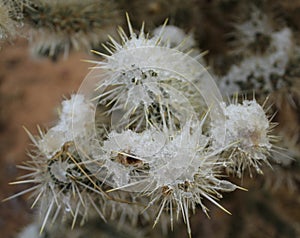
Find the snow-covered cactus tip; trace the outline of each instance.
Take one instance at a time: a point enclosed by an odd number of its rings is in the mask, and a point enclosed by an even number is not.
[[[220,129],[226,128],[225,145],[230,147],[224,151],[222,156],[225,161],[224,165],[227,167],[228,171],[240,177],[245,170],[248,169],[252,177],[251,168],[255,168],[256,172],[262,174],[261,165],[262,162],[268,164],[268,157],[272,148],[271,142],[275,139],[270,133],[274,126],[267,117],[263,108],[254,100],[250,101],[245,99],[242,104],[236,103],[225,105],[225,103],[222,104],[223,110],[226,117],[226,122],[224,126],[219,123],[212,123],[211,132],[213,139],[213,146],[217,148],[224,146],[219,138]]]
[[[128,37],[123,29],[119,28],[121,43],[112,38],[105,48],[109,54],[104,54],[100,52],[94,52],[104,57],[103,61],[92,62],[97,64],[84,81],[81,86],[79,93],[83,94],[97,105],[101,105],[106,107],[106,114],[111,115],[114,124],[117,123],[123,126],[134,126],[136,130],[140,130],[143,126],[153,124],[159,126],[177,127],[184,124],[187,120],[193,117],[197,118],[211,107],[211,112],[220,111],[219,103],[222,101],[221,95],[214,81],[205,68],[195,58],[181,52],[167,44],[162,43],[164,31],[164,25],[161,29],[161,32],[151,37],[144,33],[144,23],[142,26],[138,35],[134,32],[127,14],[127,17],[130,35]],[[185,45],[184,40],[179,45]],[[161,117],[166,117],[164,122]]]
[[[64,144],[74,140],[79,139],[88,138],[92,136],[94,127],[94,105],[90,102],[85,100],[83,95],[75,94],[68,100],[64,100],[62,103],[62,107],[58,123],[54,127],[50,128],[37,144],[37,145],[41,152],[45,154],[49,158],[55,155],[58,151],[60,151]],[[76,109],[73,107],[76,106]]]

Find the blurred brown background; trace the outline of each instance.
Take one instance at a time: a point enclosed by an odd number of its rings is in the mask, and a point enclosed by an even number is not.
[[[24,185],[14,186],[7,184],[23,173],[15,167],[27,159],[26,151],[29,147],[30,141],[22,126],[24,126],[35,135],[37,131],[35,126],[40,125],[44,127],[53,125],[57,117],[56,110],[64,96],[69,96],[72,92],[76,92],[78,88],[88,71],[89,64],[79,60],[84,59],[91,59],[90,55],[82,53],[73,53],[65,60],[59,59],[59,62],[54,62],[49,59],[34,59],[29,55],[27,40],[19,39],[12,43],[8,43],[2,46],[0,53],[0,200],[10,196],[25,189]],[[285,186],[281,186],[276,192],[264,187],[265,182],[263,176],[258,176],[251,180],[236,181],[249,190],[248,192],[238,191],[231,194],[226,194],[220,203],[234,215],[230,216],[226,214],[219,209],[208,203],[211,219],[206,218],[200,211],[191,218],[193,237],[234,238],[292,238],[300,237],[300,195],[299,182],[295,191],[291,191]],[[34,212],[30,209],[25,195],[0,204],[0,237],[7,238],[15,237],[17,233],[32,220]],[[209,10],[214,1],[201,1],[205,10],[203,18],[209,20],[204,30],[206,32],[207,46],[212,54],[221,54],[224,50],[224,41],[220,40],[223,30],[220,18],[216,17],[214,10]],[[290,24],[299,32],[300,1],[282,1],[281,5],[285,11]],[[168,237],[187,237],[184,224],[176,226],[174,233],[169,233]],[[275,170],[273,176],[277,176]]]

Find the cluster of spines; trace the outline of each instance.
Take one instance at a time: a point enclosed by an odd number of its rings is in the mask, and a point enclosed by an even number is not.
[[[241,19],[233,24],[233,30],[229,35],[233,37],[232,44],[227,46],[232,49],[224,60],[231,62],[231,58],[240,60],[238,62],[233,60],[230,67],[225,72],[218,80],[219,86],[224,94],[230,97],[237,93],[241,93],[245,95],[251,95],[255,91],[257,101],[262,104],[266,97],[269,97],[270,113],[274,115],[269,121],[279,122],[280,125],[274,129],[273,134],[279,135],[273,141],[273,149],[269,152],[271,160],[268,161],[279,170],[278,162],[284,167],[281,174],[284,174],[287,167],[292,171],[293,157],[297,162],[299,155],[298,144],[297,140],[299,132],[298,121],[295,116],[299,108],[297,104],[299,97],[298,73],[294,74],[297,70],[299,59],[299,45],[296,39],[293,31],[293,27],[286,23],[284,14],[276,9],[276,4],[267,5],[266,2],[260,1],[256,3],[241,4],[242,8],[238,10],[245,15],[240,15]],[[273,180],[280,180],[280,183],[294,183],[290,181],[287,182],[285,176],[273,176]],[[272,176],[265,176],[269,185]],[[285,118],[295,118],[288,123]],[[249,8],[253,9],[244,14]],[[291,173],[288,177],[294,177]],[[247,156],[243,152],[242,155]]]
[[[43,214],[42,231],[51,216],[55,220],[60,212],[73,216],[72,228],[80,214],[85,221],[91,209],[97,212],[103,220],[106,216],[104,210],[109,211],[117,210],[117,214],[124,213],[134,221],[139,217],[139,212],[143,211],[142,219],[153,219],[155,226],[163,214],[169,214],[172,228],[174,217],[174,209],[178,218],[181,213],[187,226],[188,233],[191,237],[191,228],[189,222],[189,211],[194,211],[199,204],[206,215],[208,210],[202,200],[205,198],[225,211],[230,213],[216,201],[222,197],[221,192],[231,192],[240,187],[220,178],[225,165],[229,162],[220,157],[220,153],[231,147],[236,142],[242,138],[237,137],[225,144],[220,143],[219,147],[212,149],[213,139],[209,128],[217,123],[216,114],[207,114],[203,117],[201,112],[192,113],[190,118],[186,121],[174,120],[175,114],[170,113],[170,105],[165,105],[158,100],[158,114],[152,122],[137,126],[129,124],[120,131],[115,131],[111,126],[99,123],[107,134],[103,137],[103,131],[95,138],[83,135],[77,132],[73,134],[76,138],[72,141],[66,140],[50,157],[41,151],[41,141],[45,142],[47,134],[41,133],[41,138],[37,139],[29,135],[39,151],[31,157],[34,163],[22,168],[33,172],[25,176],[30,178],[15,183],[33,183],[38,184],[21,194],[34,190],[35,199],[33,205],[37,203],[41,204],[40,210]],[[138,37],[134,32],[128,19],[130,35],[129,37],[121,30],[122,45],[111,39],[112,48],[107,48],[111,55],[104,55],[106,62],[100,62],[96,67],[106,71],[114,76],[118,73],[122,76],[123,66],[117,64],[123,62],[118,53],[123,52],[126,57],[126,50],[140,50],[149,47],[155,55],[156,59],[166,59],[167,46],[159,45],[161,36],[151,39],[146,38],[142,28]],[[111,110],[105,115],[109,118],[126,104],[131,102],[123,101],[124,91],[120,91],[114,95],[114,88],[109,88],[116,78],[107,78],[94,88],[96,93],[103,84],[108,87],[97,97],[92,98],[97,105],[96,110],[108,106]],[[155,77],[170,75],[169,71],[164,75],[164,65],[162,65]],[[100,147],[94,151],[94,147],[87,147],[97,139],[100,140]],[[76,104],[76,100],[71,108],[86,112],[86,108],[75,108],[79,106],[85,107],[85,104]],[[147,150],[146,145],[157,150],[149,155],[145,154]],[[133,89],[140,86],[136,81],[129,81]],[[179,62],[165,62],[174,64],[185,63],[181,58],[175,58]],[[186,101],[197,95],[198,91],[193,91]],[[147,118],[152,111],[147,109],[143,112]],[[134,144],[129,144],[125,141],[135,137]],[[214,106],[221,107],[221,105],[201,105],[207,109]],[[109,140],[116,146],[112,150],[108,144]],[[220,134],[231,128],[219,128]],[[158,97],[166,97],[166,93],[160,92]],[[182,100],[181,94],[177,94],[177,102]],[[163,147],[159,148],[162,142],[161,138],[165,138]],[[170,79],[176,79],[176,74],[171,74]],[[193,77],[189,83],[198,83]],[[102,100],[105,93],[109,100]],[[121,138],[116,139],[113,135],[118,134]],[[135,70],[135,64],[129,64],[134,68],[129,71]],[[82,125],[90,125],[84,120]],[[207,121],[207,115],[213,117]],[[80,127],[71,129],[80,131]],[[68,135],[64,132],[56,135]],[[65,138],[56,138],[63,142]],[[89,103],[87,108],[94,108]],[[241,127],[248,127],[245,122]],[[175,51],[178,56],[184,55]],[[159,86],[159,81],[153,82]],[[132,111],[138,111],[136,106]],[[157,209],[157,215],[152,214]],[[176,88],[180,93],[181,87]],[[127,76],[122,80],[129,80]],[[198,107],[190,106],[194,110]],[[76,119],[76,112],[72,118]],[[99,133],[98,126],[95,133]],[[262,109],[260,113],[265,116]],[[60,127],[59,130],[67,130]],[[222,142],[226,142],[226,136]],[[194,74],[195,78],[200,75]],[[70,110],[69,114],[75,113]]]
[[[112,1],[104,1],[90,0],[82,2],[77,0],[59,1],[36,0],[14,1],[6,1],[0,6],[6,7],[1,15],[4,29],[9,33],[13,33],[14,29],[12,23],[16,21],[25,26],[28,32],[26,34],[30,41],[30,47],[33,55],[40,56],[48,56],[54,59],[62,53],[66,58],[71,50],[83,50],[88,51],[97,46],[103,41],[105,41],[108,33],[112,33],[112,26],[120,23],[119,13],[115,3]],[[5,16],[9,13],[9,16]]]

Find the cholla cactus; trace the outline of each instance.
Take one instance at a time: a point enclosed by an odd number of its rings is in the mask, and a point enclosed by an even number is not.
[[[251,168],[255,168],[256,172],[262,174],[261,166],[261,162],[269,164],[267,159],[272,147],[271,142],[275,142],[275,137],[269,134],[274,126],[267,117],[262,107],[254,100],[252,101],[244,100],[242,104],[234,103],[236,104],[223,105],[223,108],[226,119],[225,125],[220,125],[212,124],[212,133],[214,140],[214,146],[219,147],[224,142],[219,140],[220,129],[225,126],[226,128],[225,144],[233,144],[224,154],[225,160],[230,160],[226,165],[226,169],[230,172],[232,172],[239,177],[241,177],[244,171],[248,169],[252,178]]]
[[[235,31],[230,34],[234,39],[232,43],[233,52],[232,53],[237,55],[250,56],[254,54],[259,55],[263,54],[272,50],[272,34],[275,33],[273,20],[270,16],[263,12],[255,6],[251,5],[249,11],[250,16],[243,22],[233,24]]]
[[[261,98],[260,100],[264,100],[270,93],[275,91],[287,84],[283,78],[289,62],[292,58],[292,52],[296,50],[294,43],[293,35],[291,29],[287,27],[275,28],[272,23],[272,19],[260,10],[255,7],[253,7],[249,18],[244,22],[239,24],[235,24],[235,32],[233,34],[236,38],[234,42],[235,47],[233,52],[230,54],[239,55],[242,60],[236,64],[233,64],[225,75],[220,77],[219,84],[220,88],[224,95],[231,96],[237,93],[241,92],[245,94],[252,94],[254,90]]]
[[[34,55],[48,55],[55,58],[58,54],[63,53],[65,57],[68,55],[71,50],[84,50],[88,51],[106,39],[107,34],[112,32],[111,25],[120,23],[118,14],[115,5],[112,1],[100,1],[90,0],[86,1],[72,0],[63,1],[34,0],[26,2],[22,7],[24,17],[24,21],[30,28],[30,39],[31,49]]]
[[[255,93],[257,99],[260,103],[267,97],[269,97],[269,104],[273,104],[272,108],[274,114],[277,114],[273,119],[280,124],[275,133],[278,135],[276,145],[281,148],[286,148],[289,150],[272,150],[271,159],[271,164],[280,163],[284,166],[292,163],[292,157],[297,157],[299,147],[297,143],[298,134],[298,119],[294,115],[297,110],[298,92],[298,75],[296,67],[299,61],[299,49],[295,38],[291,28],[283,26],[287,24],[275,24],[275,19],[272,18],[272,14],[269,14],[256,7],[251,7],[250,15],[246,14],[249,18],[243,22],[234,25],[236,31],[232,34],[235,39],[233,46],[233,50],[230,54],[235,57],[238,57],[241,61],[231,66],[226,74],[220,77],[219,86],[224,95],[228,95],[232,96],[237,93],[242,93],[248,95]],[[276,179],[285,181],[284,177],[277,176]],[[290,118],[287,124],[284,118]],[[285,176],[289,178],[294,176]],[[279,174],[286,173],[285,171]]]
[[[6,3],[2,1],[0,1],[0,41],[15,37],[17,33],[17,29],[16,29],[18,24],[17,23],[13,18],[13,12],[12,14],[13,9]]]
[[[263,56],[254,55],[246,58],[237,65],[233,65],[225,76],[221,77],[220,82],[220,87],[225,94],[229,95],[233,95],[238,92],[242,92],[246,94],[252,94],[253,90],[259,93],[263,97],[283,86],[285,81],[281,78],[285,73],[286,68],[293,48],[291,32],[289,28],[285,28],[280,31],[272,34],[271,38],[274,49],[273,53],[268,53]]]
[[[50,219],[54,220],[61,215],[71,217],[73,227],[80,215],[83,222],[96,211],[102,219],[129,218],[134,226],[140,221],[157,224],[163,215],[169,217],[168,223],[173,227],[174,218],[182,214],[189,236],[192,234],[189,221],[190,211],[195,212],[197,206],[201,207],[204,213],[208,215],[208,209],[203,199],[208,200],[226,212],[230,213],[218,203],[224,192],[231,192],[240,187],[222,178],[224,168],[230,166],[233,172],[240,173],[245,169],[253,166],[260,172],[258,168],[260,161],[267,162],[267,156],[272,147],[269,134],[270,124],[261,107],[254,101],[246,101],[241,105],[236,104],[225,106],[220,93],[212,78],[197,59],[177,50],[180,47],[162,43],[164,28],[152,37],[145,36],[143,25],[139,34],[135,35],[128,17],[129,37],[120,27],[119,32],[122,42],[118,43],[113,37],[106,48],[109,54],[98,53],[104,57],[84,80],[77,94],[62,103],[62,109],[59,122],[38,138],[30,136],[37,149],[32,155],[32,162],[21,167],[32,172],[16,183],[35,183],[35,186],[14,196],[33,191],[34,205],[38,203],[42,217],[42,231]],[[178,44],[184,46],[184,40]]]

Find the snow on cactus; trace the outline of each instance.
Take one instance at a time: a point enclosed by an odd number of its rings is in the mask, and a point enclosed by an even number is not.
[[[54,220],[59,216],[71,217],[73,227],[80,215],[83,223],[94,210],[104,221],[108,218],[120,219],[120,223],[130,219],[135,226],[141,218],[155,225],[168,215],[172,229],[174,218],[181,214],[187,226],[187,233],[191,236],[189,217],[199,206],[207,216],[209,211],[205,204],[205,199],[229,213],[219,202],[223,192],[232,192],[239,187],[223,178],[224,165],[239,176],[245,169],[254,167],[259,173],[261,162],[267,162],[268,153],[272,148],[269,134],[271,127],[264,111],[255,101],[245,101],[241,104],[226,105],[213,79],[202,65],[194,58],[167,45],[159,45],[163,32],[152,38],[146,36],[142,25],[139,35],[135,34],[127,16],[130,36],[126,35],[123,29],[119,29],[121,44],[112,38],[106,49],[110,54],[97,53],[104,57],[103,61],[99,61],[85,79],[77,93],[62,103],[62,110],[58,123],[38,138],[30,136],[36,147],[31,156],[33,162],[21,168],[32,172],[16,183],[32,183],[36,185],[14,196],[33,191],[34,205],[38,203],[42,217],[42,231],[50,219]]]
[[[145,197],[149,199],[146,209],[149,209],[158,206],[157,210],[157,214],[154,225],[158,222],[163,213],[169,214],[171,227],[173,227],[174,217],[181,213],[186,224],[187,224],[188,234],[191,235],[191,230],[189,222],[189,215],[191,210],[194,210],[198,204],[207,215],[208,210],[201,199],[205,198],[222,209],[227,212],[229,212],[216,201],[222,197],[221,192],[231,192],[240,187],[219,178],[222,169],[215,152],[208,149],[209,137],[203,134],[202,129],[203,122],[199,124],[190,121],[178,132],[174,134],[168,134],[153,129],[138,133],[130,131],[125,131],[121,133],[113,132],[109,134],[109,139],[104,142],[103,149],[107,152],[107,157],[103,156],[106,169],[109,173],[106,182],[114,187],[109,191],[116,191],[121,190],[131,192],[137,196]]]
[[[62,108],[59,121],[55,126],[49,129],[45,135],[43,135],[40,141],[38,141],[37,145],[42,152],[49,158],[50,158],[61,149],[64,144],[71,141],[74,141],[74,138],[86,140],[84,141],[87,142],[93,134],[94,126],[94,107],[92,103],[85,100],[83,95],[76,95],[71,96],[70,100],[66,100],[62,102]]]
[[[164,46],[159,46],[163,32],[163,28],[160,34],[152,38],[145,34],[143,24],[138,35],[134,33],[128,15],[127,17],[130,35],[126,35],[123,29],[119,29],[120,38],[123,40],[120,44],[112,38],[106,49],[109,53],[108,55],[98,52],[94,52],[104,57],[104,60],[99,62],[91,61],[97,64],[83,83],[79,92],[85,94],[87,98],[93,99],[96,106],[105,106],[107,110],[102,113],[111,116],[115,127],[130,128],[138,131],[145,126],[154,125],[161,127],[165,127],[174,128],[182,125],[189,119],[193,117],[198,117],[206,112],[208,107],[212,107],[211,113],[220,109],[218,105],[222,98],[220,93],[212,78],[204,67],[195,58],[174,49]],[[88,95],[85,88],[92,88],[95,90]],[[164,120],[161,119],[168,115]]]
[[[242,104],[235,103],[227,105],[223,104],[223,108],[226,119],[225,125],[215,124],[211,124],[211,134],[213,138],[213,146],[217,148],[224,146],[223,141],[219,141],[219,130],[226,128],[225,145],[231,145],[226,151],[228,151],[223,155],[226,162],[227,169],[241,178],[243,172],[248,168],[251,176],[251,168],[255,168],[258,173],[262,173],[261,168],[260,169],[262,162],[268,163],[267,158],[272,148],[272,136],[269,135],[273,126],[270,122],[263,109],[255,100],[250,101],[245,99]]]
[[[231,96],[237,93],[252,94],[253,90],[261,97],[264,99],[270,93],[282,87],[286,84],[285,80],[283,77],[286,72],[287,66],[293,55],[293,53],[296,49],[292,31],[289,27],[282,27],[276,30],[269,16],[265,14],[255,7],[253,7],[249,19],[242,23],[234,25],[236,31],[231,34],[236,38],[235,43],[235,51],[231,53],[234,57],[238,55],[242,60],[230,67],[227,73],[219,78],[219,86],[224,96]]]

